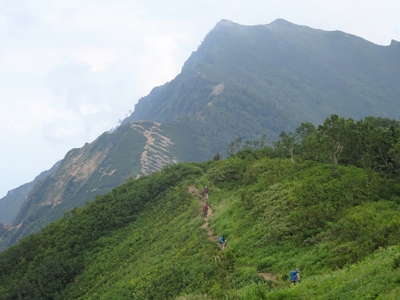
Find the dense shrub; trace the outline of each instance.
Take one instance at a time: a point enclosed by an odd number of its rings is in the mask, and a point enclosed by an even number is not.
[[[355,131],[369,132],[363,124],[331,118],[322,128],[308,127],[300,142],[296,140],[296,154],[293,158],[284,151],[290,148],[291,135],[286,136],[285,144],[265,150],[244,149],[226,160],[217,160],[199,164],[181,164],[170,167],[154,175],[132,180],[84,207],[71,211],[61,220],[48,226],[40,233],[29,237],[0,255],[0,299],[241,299],[366,299],[371,298],[394,299],[400,295],[399,239],[400,223],[400,187],[394,169],[396,147],[379,148],[377,144],[368,144],[375,154],[384,149],[383,157],[372,156],[366,165],[368,150],[361,159],[346,150],[333,161],[329,147],[317,148],[327,152],[314,157],[314,161],[305,160],[315,154],[310,147],[324,133],[322,141],[334,146],[326,137],[342,138],[347,146],[357,147],[340,133],[334,133],[336,129]],[[210,188],[210,202],[213,212],[207,231],[201,218],[201,202],[194,187],[200,190],[206,183]],[[294,268],[301,268],[303,279],[302,284],[288,289],[287,275]],[[228,238],[228,246],[223,252],[212,239],[223,234]],[[382,121],[374,120],[394,137],[398,127],[388,131]],[[264,280],[259,273],[272,273],[274,280]],[[376,164],[384,159],[389,164],[379,169]]]

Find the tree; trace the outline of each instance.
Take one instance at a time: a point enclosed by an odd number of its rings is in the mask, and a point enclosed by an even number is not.
[[[245,146],[251,149],[262,149],[266,147],[267,147],[267,140],[268,142],[267,136],[268,135],[264,134],[263,135],[259,137],[254,139],[255,140],[250,140],[246,141]]]
[[[295,162],[294,155],[296,143],[296,134],[294,133],[290,133],[282,132],[280,135],[280,139],[277,144],[277,148],[278,152],[283,152],[290,157],[290,158],[293,163]]]
[[[353,119],[347,119],[341,118],[337,115],[333,115],[324,121],[323,125],[319,126],[318,130],[320,134],[321,138],[320,140],[325,148],[328,152],[330,157],[333,164],[337,165],[344,150],[346,146],[349,147],[352,143],[354,123]],[[350,153],[353,149],[348,149]]]
[[[301,142],[302,142],[316,132],[316,128],[312,123],[306,122],[304,123],[302,123],[296,130],[296,135],[298,138],[300,143]]]
[[[398,169],[396,145],[400,138],[400,128],[398,123],[393,123],[391,119],[375,118],[370,117],[359,122],[360,131],[362,136],[362,154],[360,160],[360,166],[378,171],[383,171],[389,173],[396,173]]]
[[[217,161],[221,160],[221,158],[222,158],[220,153],[218,152],[213,156],[212,160]]]
[[[235,139],[229,144],[228,149],[228,155],[231,156],[238,152],[241,148],[242,144],[243,141],[241,137],[238,137]]]

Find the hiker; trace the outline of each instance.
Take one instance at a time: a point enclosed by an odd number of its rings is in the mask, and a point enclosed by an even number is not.
[[[291,271],[289,275],[290,281],[291,283],[295,285],[295,284],[300,282],[300,272],[297,268],[296,270]]]
[[[209,190],[207,185],[206,185],[203,191],[203,197],[206,199],[204,200],[208,200],[208,196]]]
[[[227,242],[227,240],[226,240],[224,235],[223,235],[218,238],[218,242],[222,250],[224,250],[226,246]]]
[[[208,215],[209,203],[208,205],[207,201],[203,207],[203,215],[205,218],[209,216]]]

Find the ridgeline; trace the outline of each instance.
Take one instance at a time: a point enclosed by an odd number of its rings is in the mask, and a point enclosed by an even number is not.
[[[131,180],[83,207],[72,210],[61,219],[0,254],[0,299],[249,299],[396,299],[400,294],[400,187],[398,183],[400,160],[400,122],[385,119],[369,118],[359,121],[332,116],[318,127],[303,123],[294,133],[284,133],[274,147],[268,147],[259,142],[233,143],[230,148],[232,154],[228,159],[197,163],[187,163],[170,166],[153,175]],[[196,191],[201,190],[206,184],[209,188],[209,202],[213,210],[212,216],[204,218],[202,214],[202,204]],[[294,268],[301,269],[302,280],[297,286],[289,286],[287,273]],[[209,230],[217,236],[224,235],[229,242],[223,252],[210,235]]]
[[[238,136],[248,139],[257,139],[266,133],[271,140],[277,139],[282,131],[292,131],[303,122],[322,123],[329,115],[334,114],[359,120],[372,114],[377,117],[396,118],[400,117],[400,50],[399,43],[395,42],[388,46],[378,45],[353,35],[338,31],[325,31],[291,23],[281,19],[268,24],[247,26],[224,20],[218,23],[205,37],[203,41],[183,65],[180,73],[171,81],[155,88],[136,105],[133,114],[126,118],[118,128],[103,134],[93,141],[78,149],[73,149],[49,170],[41,174],[32,182],[15,189],[0,201],[0,223],[9,225],[9,230],[0,235],[0,251],[14,245],[22,238],[37,232],[48,224],[59,219],[67,212],[85,204],[96,196],[108,193],[131,177],[146,175],[159,171],[166,165],[178,162],[201,162],[210,159],[215,153],[225,151],[231,141]],[[389,168],[390,162],[383,162],[382,168]]]

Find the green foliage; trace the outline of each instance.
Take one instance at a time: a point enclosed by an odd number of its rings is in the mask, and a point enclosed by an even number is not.
[[[3,253],[0,258],[0,264],[2,271],[1,278],[4,283],[8,282],[6,289],[6,299],[16,297],[23,299],[50,299],[62,293],[63,288],[74,281],[76,276],[85,268],[85,258],[88,253],[98,248],[99,239],[105,237],[135,221],[142,210],[151,203],[154,199],[158,199],[183,179],[188,179],[203,172],[198,167],[190,165],[177,165],[151,177],[145,177],[128,183],[114,190],[109,194],[98,198],[94,203],[90,203],[85,209],[76,209],[63,219],[49,226],[39,234],[24,239],[15,249],[11,248]],[[14,274],[4,278],[5,274]]]
[[[275,148],[253,149],[247,147],[226,160],[217,160],[199,164],[178,164],[153,175],[130,181],[82,208],[73,210],[62,219],[0,254],[0,299],[259,299],[394,299],[400,295],[398,284],[400,280],[400,187],[393,169],[376,169],[372,158],[368,167],[360,168],[362,162],[346,152],[350,142],[342,134],[322,133],[333,129],[357,131],[361,123],[341,120],[339,126],[332,124],[340,120],[333,116],[328,123],[328,130],[304,125],[295,133],[295,160],[288,159],[288,153]],[[200,189],[207,184],[210,191],[209,201],[213,212],[208,224],[212,235],[227,237],[227,247],[223,252],[210,239],[201,219],[201,202],[193,190],[193,185]],[[331,157],[330,146],[314,161],[303,159],[314,154],[308,150],[313,139],[318,140],[321,133],[345,145],[336,163]],[[301,269],[302,283],[289,289],[288,272],[295,268]],[[360,133],[364,141],[369,139],[368,131]],[[386,126],[386,121],[368,120]],[[383,156],[392,155],[389,149]],[[386,148],[395,150],[396,144]]]
[[[347,211],[345,215],[336,222],[330,224],[329,230],[325,233],[324,240],[328,241],[333,251],[333,255],[328,261],[335,266],[341,266],[350,262],[355,262],[368,255],[378,249],[392,245],[400,245],[400,239],[398,235],[400,228],[400,214],[399,216],[400,207],[395,203],[388,201],[378,201],[380,202],[366,203],[357,206]]]
[[[209,180],[216,185],[230,185],[235,184],[239,182],[246,167],[246,162],[238,158],[230,158],[232,159],[222,161],[218,161],[214,166],[210,168],[208,172],[209,176]]]
[[[400,138],[400,122],[391,119],[368,117],[359,121],[342,118],[336,115],[333,115],[317,128],[307,123],[300,125],[294,133],[287,133],[283,132],[276,144],[275,151],[276,155],[283,157],[291,157],[293,162],[295,155],[305,159],[310,159],[316,161],[332,163],[336,165],[341,164],[354,165],[359,167],[366,168],[381,172],[391,176],[396,176],[400,175],[400,148],[399,144]]]
[[[400,248],[397,246],[391,248],[379,250],[367,259],[350,267],[345,268],[321,275],[315,276],[308,278],[295,287],[278,290],[268,294],[268,299],[383,299],[397,299],[400,294],[398,287],[400,280],[400,270],[391,267],[400,254]]]
[[[212,160],[217,161],[221,160],[222,158],[219,152],[217,153],[213,156]]]

